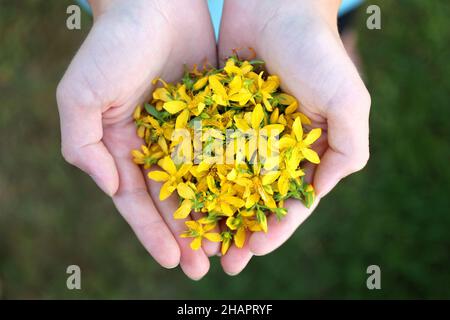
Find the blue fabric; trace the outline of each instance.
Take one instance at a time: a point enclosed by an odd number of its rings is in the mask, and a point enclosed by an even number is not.
[[[77,0],[77,1],[83,9],[84,9],[91,14],[92,13],[91,10],[90,6],[87,0]]]
[[[340,16],[354,9],[360,5],[363,1],[364,0],[343,0],[338,13],[339,15]]]
[[[213,25],[216,39],[217,40],[219,35],[219,31],[221,20],[223,6],[224,0],[208,0],[208,5]]]
[[[215,33],[216,39],[218,39],[220,25],[221,19],[224,0],[208,0],[208,5]],[[340,16],[350,11],[360,5],[364,0],[343,0],[341,6],[339,10],[339,16]],[[89,12],[91,12],[91,10],[87,0],[78,0],[78,3],[85,9]]]

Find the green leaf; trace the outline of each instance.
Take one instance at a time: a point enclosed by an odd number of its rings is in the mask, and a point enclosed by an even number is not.
[[[304,203],[307,208],[310,208],[314,202],[315,198],[315,194],[313,190],[312,192],[305,192],[305,194]]]
[[[252,65],[263,65],[265,62],[262,60],[256,59],[254,59],[248,62]]]
[[[145,103],[144,108],[145,106],[145,109],[149,114],[155,118],[160,121],[164,121],[162,117],[161,112],[160,112],[152,105],[148,103]]]
[[[231,240],[233,237],[232,233],[229,231],[225,231],[221,233],[222,238],[224,239]]]
[[[183,77],[182,81],[184,85],[185,85],[187,90],[193,90],[194,80],[190,77],[189,72],[186,72]]]
[[[274,211],[275,214],[278,221],[282,219],[287,213],[287,209],[285,208],[276,208]]]
[[[166,122],[167,120],[171,115],[170,113],[164,110],[162,111],[158,111],[153,105],[146,103],[144,106],[146,111],[152,116],[156,119],[161,123]]]
[[[258,223],[261,223],[266,220],[266,216],[263,211],[259,210],[257,210],[256,215],[256,216]]]

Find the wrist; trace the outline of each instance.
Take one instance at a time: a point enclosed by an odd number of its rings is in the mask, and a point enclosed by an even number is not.
[[[264,26],[268,21],[282,17],[290,17],[299,19],[306,23],[310,23],[320,25],[326,25],[331,29],[337,31],[337,18],[340,5],[343,0],[280,0],[276,1],[272,0],[248,0],[244,5],[242,0],[225,0],[225,10],[228,6],[233,11],[241,13],[244,12],[250,17],[254,16],[258,22]]]
[[[109,0],[88,0],[90,6],[92,10],[92,13],[95,19],[97,17],[106,11],[112,5],[113,1]]]
[[[155,2],[159,2],[156,0],[98,0],[88,0],[91,7],[94,19],[98,18],[98,17],[107,12],[114,11],[118,13],[126,13],[131,14],[134,16],[145,16],[145,14],[151,12],[150,8],[155,7]],[[164,2],[162,4],[158,3],[157,7],[163,6]]]
[[[341,4],[342,0],[303,0],[311,7],[313,11],[325,21],[332,26],[337,27],[337,19],[339,8]]]

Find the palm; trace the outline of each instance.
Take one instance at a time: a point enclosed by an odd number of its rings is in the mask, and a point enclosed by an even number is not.
[[[233,48],[253,48],[259,58],[265,61],[269,73],[280,76],[282,89],[295,96],[300,102],[300,110],[312,120],[312,127],[322,127],[324,135],[313,146],[323,158],[319,167],[311,166],[307,168],[307,179],[313,182],[319,195],[323,195],[334,186],[333,168],[337,165],[336,158],[339,154],[346,130],[336,121],[346,110],[338,110],[353,99],[360,101],[359,95],[364,96],[365,89],[341,42],[336,29],[314,17],[303,8],[298,8],[298,2],[278,7],[275,2],[250,0],[243,3],[239,1],[229,0],[224,9],[219,46],[219,55],[221,60],[230,55]],[[286,204],[290,213],[280,223],[272,216],[269,225],[269,232],[253,234],[247,247],[247,253],[232,251],[229,258],[224,257],[222,263],[225,269],[238,270],[248,262],[252,253],[263,254],[270,252],[283,243],[308,216],[314,208],[308,209],[299,203],[293,201]],[[359,120],[356,112],[353,116]],[[237,18],[235,12],[239,12]]]
[[[191,278],[199,278],[207,272],[209,265],[207,257],[203,251],[193,252],[185,241],[177,237],[185,227],[182,222],[175,222],[171,217],[177,206],[175,199],[169,199],[162,203],[158,201],[159,186],[148,182],[143,173],[131,160],[130,151],[141,146],[142,141],[137,137],[132,117],[133,111],[137,105],[149,99],[152,88],[152,80],[160,77],[167,81],[175,81],[182,77],[183,65],[201,64],[206,58],[209,63],[215,64],[215,46],[212,29],[207,14],[207,9],[202,1],[196,1],[182,8],[145,1],[145,8],[136,2],[115,8],[99,16],[90,33],[72,62],[61,84],[58,97],[62,121],[76,112],[63,106],[70,97],[77,104],[95,105],[101,109],[100,119],[101,125],[89,128],[89,135],[100,141],[101,150],[106,148],[113,161],[108,167],[108,157],[96,149],[90,153],[91,158],[87,163],[87,172],[101,172],[106,178],[103,184],[116,185],[113,200],[118,209],[131,226],[147,250],[164,266],[171,267],[177,264],[181,257],[181,267]],[[63,127],[63,153],[65,140],[70,140],[72,135],[81,133],[64,132],[67,125]],[[65,152],[68,159],[76,159],[72,163],[77,164],[79,156],[73,156],[73,152]],[[181,14],[185,14],[198,21],[194,25]],[[92,142],[80,144],[84,149],[88,149]],[[171,16],[170,22],[165,16]],[[117,172],[114,177],[112,171]]]

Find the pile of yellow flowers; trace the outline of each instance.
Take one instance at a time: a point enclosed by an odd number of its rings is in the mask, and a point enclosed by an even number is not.
[[[319,155],[310,147],[321,135],[321,128],[306,130],[312,123],[306,116],[298,111],[298,101],[292,96],[280,91],[280,79],[274,75],[266,75],[261,60],[241,61],[234,55],[227,60],[224,68],[205,67],[201,72],[196,67],[186,72],[181,82],[172,84],[156,79],[163,85],[154,90],[151,102],[136,108],[134,115],[138,135],[145,141],[140,150],[132,150],[133,161],[148,170],[155,163],[162,169],[148,172],[148,178],[163,183],[160,192],[160,200],[164,200],[176,191],[179,196],[180,205],[173,215],[175,219],[187,219],[192,211],[201,213],[201,219],[192,218],[185,222],[187,229],[181,236],[192,238],[191,249],[200,249],[203,239],[222,243],[221,252],[225,254],[233,240],[238,249],[242,247],[249,232],[267,232],[267,216],[274,214],[281,219],[287,212],[283,202],[289,198],[300,199],[308,208],[313,203],[315,195],[313,186],[304,182],[304,164],[308,161],[315,164],[320,162]]]

